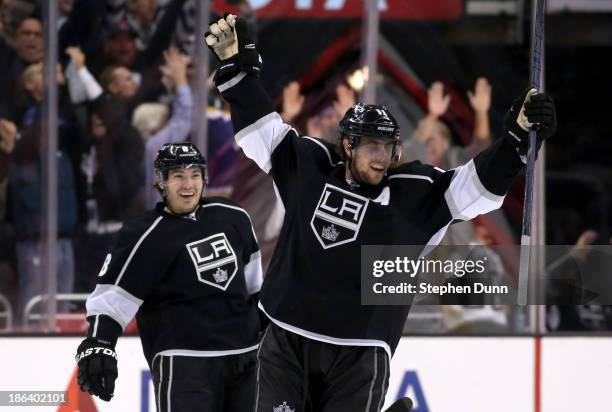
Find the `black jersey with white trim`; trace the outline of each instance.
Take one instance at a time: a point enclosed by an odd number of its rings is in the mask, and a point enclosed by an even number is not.
[[[505,194],[522,165],[516,151],[501,138],[463,166],[447,171],[417,162],[411,162],[389,170],[387,177],[376,187],[354,187],[346,182],[344,164],[332,145],[321,140],[299,135],[275,113],[268,97],[257,79],[248,74],[233,82],[218,86],[229,103],[237,141],[247,155],[263,170],[272,176],[278,194],[285,208],[285,216],[278,243],[262,288],[260,306],[277,325],[310,338],[342,345],[381,346],[391,355],[398,343],[409,308],[397,306],[361,306],[360,275],[360,246],[365,245],[420,245],[429,250],[439,243],[452,221],[469,219],[500,207]]]
[[[165,212],[161,203],[155,209],[136,219],[126,222],[119,234],[118,241],[107,256],[99,275],[97,286],[87,301],[87,318],[90,323],[88,335],[113,343],[132,318],[136,317],[146,359],[150,363],[155,355],[161,352],[194,356],[219,356],[253,350],[257,347],[260,325],[256,297],[262,285],[261,257],[250,219],[246,211],[230,201],[220,198],[205,198],[193,215],[181,217]]]

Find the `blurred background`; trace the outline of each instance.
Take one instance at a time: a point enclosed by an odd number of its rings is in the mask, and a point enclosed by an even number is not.
[[[82,336],[85,332],[84,301],[93,288],[108,249],[124,222],[160,201],[153,185],[152,162],[164,142],[194,141],[207,156],[211,180],[205,194],[231,197],[251,213],[266,266],[274,249],[283,216],[269,178],[237,149],[227,107],[210,81],[217,62],[202,42],[209,23],[229,10],[247,19],[265,64],[261,79],[283,119],[303,134],[336,142],[338,120],[356,100],[386,105],[400,123],[405,161],[418,160],[449,170],[467,161],[500,136],[504,113],[528,85],[533,1],[523,0],[0,0],[0,341],[23,348],[52,338]],[[603,348],[612,344],[612,301],[585,298],[585,270],[598,258],[590,249],[607,251],[611,238],[612,150],[612,120],[607,99],[612,91],[612,0],[547,0],[545,70],[546,91],[555,98],[559,128],[539,155],[535,189],[534,244],[565,245],[564,253],[538,253],[532,261],[532,271],[565,278],[564,288],[547,291],[541,305],[521,307],[486,300],[458,305],[416,305],[410,314],[394,365],[388,401],[407,394],[417,401],[416,412],[452,410],[446,395],[460,397],[471,410],[606,410],[603,382],[612,380],[612,358]],[[516,286],[524,191],[524,176],[518,177],[501,210],[452,227],[442,244],[481,246],[494,265],[490,276]],[[149,410],[145,390],[136,401],[126,390],[125,405],[103,410]],[[468,397],[457,376],[442,367],[451,363],[471,377],[465,385],[486,385]],[[554,403],[567,386],[579,392],[574,403]],[[59,379],[59,390],[65,389],[73,367],[70,363]],[[557,357],[576,360],[573,369],[565,361],[541,363]],[[611,268],[601,263],[596,276],[605,276]],[[137,336],[136,327],[130,324],[125,335]],[[133,379],[148,388],[144,374]],[[11,379],[3,376],[0,389]],[[66,344],[66,354],[77,345]]]

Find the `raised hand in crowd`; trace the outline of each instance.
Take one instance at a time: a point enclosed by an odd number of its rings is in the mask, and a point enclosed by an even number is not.
[[[9,154],[13,151],[17,134],[17,129],[16,124],[8,120],[0,118],[0,150],[2,150],[6,153]]]
[[[190,56],[181,53],[177,48],[171,47],[163,52],[165,64],[159,67],[162,74],[162,82],[168,87],[176,86],[177,87],[188,83],[187,76],[187,68],[191,60]]]
[[[450,95],[445,94],[444,87],[443,83],[439,81],[435,81],[428,90],[428,116],[431,116],[437,118],[441,117],[448,109],[451,99]]]
[[[490,140],[491,136],[488,114],[491,104],[491,96],[492,92],[491,85],[485,77],[477,78],[473,92],[469,90],[467,92],[470,104],[475,113],[474,128],[474,137],[481,140]]]
[[[300,92],[300,84],[296,81],[292,81],[283,88],[282,97],[282,109],[281,116],[285,122],[290,123],[298,116],[302,109],[305,97]]]
[[[427,115],[420,123],[415,133],[415,137],[422,143],[425,143],[428,138],[430,137],[438,119],[446,112],[449,106],[451,99],[450,95],[445,94],[443,82],[435,81],[428,90],[428,111]]]

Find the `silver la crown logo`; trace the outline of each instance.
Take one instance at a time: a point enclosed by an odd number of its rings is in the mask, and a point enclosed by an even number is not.
[[[213,277],[217,283],[221,283],[227,281],[228,277],[228,271],[219,267],[216,272],[213,273]]]
[[[277,406],[273,407],[273,412],[295,412],[295,408],[291,408],[288,404],[287,406],[287,402],[283,401],[282,405]]]
[[[333,223],[331,225],[326,227],[324,226],[322,230],[321,236],[325,239],[329,240],[330,241],[334,241],[338,238],[339,234],[339,231],[337,231]]]

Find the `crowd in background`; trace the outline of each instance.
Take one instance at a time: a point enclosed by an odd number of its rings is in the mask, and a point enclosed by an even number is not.
[[[191,0],[58,0],[60,17],[56,23],[59,37],[57,80],[59,93],[57,170],[58,174],[58,200],[57,287],[59,293],[90,293],[105,256],[124,220],[153,207],[160,198],[155,190],[152,166],[155,155],[163,143],[189,141],[193,127],[194,105],[193,100],[194,68],[190,57],[193,53],[195,2]],[[44,26],[40,4],[35,0],[0,0],[0,292],[15,309],[15,319],[20,323],[29,300],[45,292],[42,241],[44,155],[48,146],[43,132],[44,66]],[[283,218],[283,207],[276,199],[271,180],[237,150],[229,117],[212,87],[209,107],[198,114],[208,118],[208,157],[211,180],[206,193],[230,196],[250,210],[260,244],[264,266],[268,265]],[[453,101],[441,82],[435,82],[428,88],[426,113],[412,133],[403,135],[404,160],[418,160],[448,170],[466,162],[495,139],[489,124],[492,88],[487,79],[480,76],[466,96],[474,115],[473,139],[469,145],[458,145],[444,116]],[[356,102],[358,92],[345,82],[337,82],[334,95],[315,111],[304,114],[304,97],[296,80],[285,86],[278,104],[282,118],[304,134],[336,142],[338,122],[349,107]],[[516,326],[517,311],[495,302],[485,301],[437,307],[442,330],[491,331],[510,331],[511,325]],[[497,242],[492,226],[513,240],[513,229],[501,210],[483,219],[452,225],[444,244],[492,246]],[[611,317],[606,306],[550,307],[550,329],[609,330]],[[517,256],[500,256],[492,249],[487,252],[499,282],[513,282],[506,273]],[[597,234],[586,229],[576,242],[581,247],[596,242]],[[68,302],[60,302],[60,312],[78,311],[83,308]],[[256,22],[245,0],[240,5],[253,28]]]

